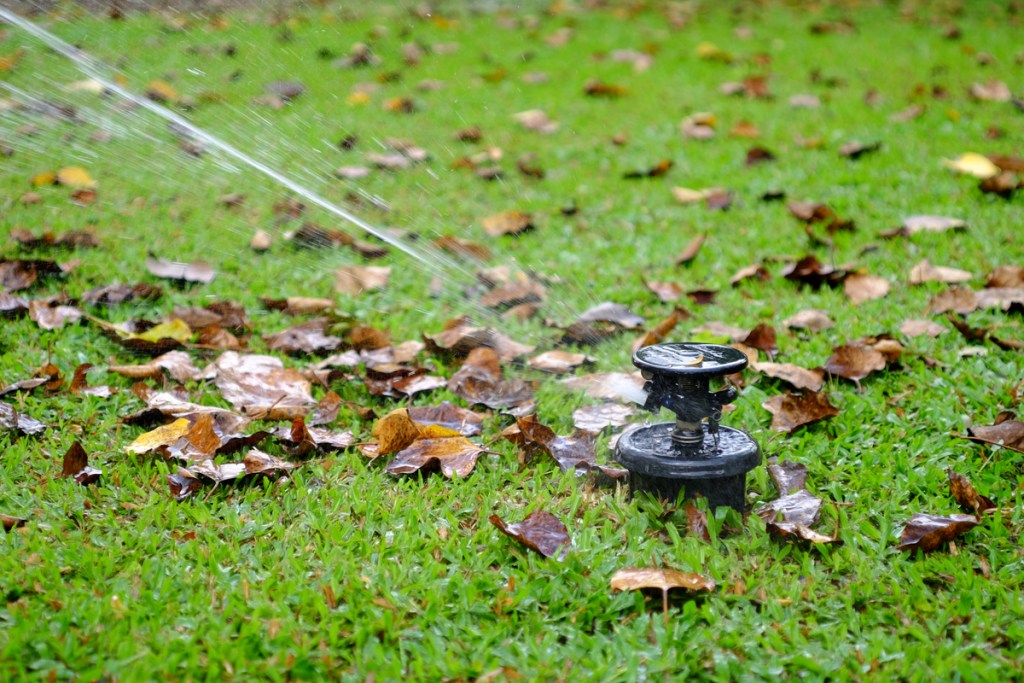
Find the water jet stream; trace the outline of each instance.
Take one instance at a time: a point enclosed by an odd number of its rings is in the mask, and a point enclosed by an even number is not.
[[[0,19],[25,31],[61,55],[69,59],[83,74],[97,82],[105,89],[160,117],[204,143],[268,177],[313,204],[372,235],[416,260],[432,275],[448,279],[455,276],[471,282],[475,276],[456,262],[439,253],[425,254],[321,196],[290,177],[258,160],[231,144],[216,137],[170,109],[123,87],[103,75],[107,69],[100,61],[5,7],[0,6]]]

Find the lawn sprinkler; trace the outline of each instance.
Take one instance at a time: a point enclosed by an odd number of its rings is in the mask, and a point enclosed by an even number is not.
[[[623,434],[616,447],[616,459],[629,471],[632,492],[644,491],[673,502],[683,489],[686,497],[705,496],[711,509],[724,505],[743,512],[745,507],[745,474],[761,463],[760,447],[747,432],[719,424],[724,406],[737,398],[738,391],[731,385],[714,392],[709,389],[711,379],[737,373],[748,365],[747,357],[741,352],[725,345],[693,343],[665,343],[644,347],[634,354],[633,361],[647,381],[643,389],[647,395],[644,408],[656,413],[665,407],[676,415],[676,421],[654,424]]]

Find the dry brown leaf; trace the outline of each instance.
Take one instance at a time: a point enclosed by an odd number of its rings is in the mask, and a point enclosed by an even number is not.
[[[507,524],[496,514],[492,514],[489,519],[492,524],[505,534],[526,547],[536,551],[546,557],[553,557],[560,561],[564,559],[567,553],[572,546],[572,542],[565,525],[554,515],[542,509],[529,514],[522,522]]]
[[[216,371],[214,382],[224,398],[243,414],[264,419],[292,419],[305,416],[315,402],[310,393],[310,384],[297,370],[285,368],[281,360],[275,357],[258,355],[241,355],[233,351],[226,351],[213,364]]]
[[[844,292],[853,305],[857,305],[864,302],[881,298],[887,295],[891,289],[889,283],[884,277],[866,274],[853,274],[844,279]]]
[[[585,354],[556,350],[542,353],[527,360],[527,364],[534,369],[553,374],[565,374],[570,373],[585,364],[594,362],[594,360]]]
[[[968,434],[967,438],[977,442],[1000,446],[1024,453],[1024,421],[1013,419],[997,419],[994,425],[988,426],[974,426],[968,429]]]
[[[979,309],[979,301],[976,293],[968,287],[962,287],[956,286],[936,295],[929,301],[928,310],[932,313],[938,313],[953,312],[961,314],[966,314]]]
[[[89,466],[87,454],[80,442],[76,440],[65,454],[62,465],[61,478],[73,478],[78,484],[85,485],[97,482],[102,474],[101,470]]]
[[[663,302],[672,302],[677,300],[683,295],[684,291],[683,287],[677,283],[667,282],[659,282],[655,281],[645,282],[646,287],[655,294]]]
[[[489,216],[482,220],[483,229],[490,237],[500,237],[506,235],[517,235],[534,228],[531,214],[518,211],[507,211],[502,213]]]
[[[148,257],[145,262],[146,267],[149,272],[158,277],[188,282],[209,283],[215,278],[216,272],[209,263],[202,261],[189,263],[168,261],[162,258]]]
[[[805,488],[807,476],[807,465],[790,461],[778,461],[767,464],[767,469],[775,487],[781,497],[787,496]]]
[[[947,472],[951,494],[960,506],[967,512],[980,515],[990,510],[996,509],[995,503],[990,499],[979,494],[971,482],[964,476],[957,473],[950,468]]]
[[[431,425],[421,429],[419,436],[408,446],[397,453],[387,466],[387,472],[394,474],[412,474],[427,468],[437,466],[445,477],[450,478],[468,476],[474,468],[479,455],[486,451],[482,447],[470,441],[457,431],[447,429],[438,425]]]
[[[827,312],[817,309],[807,309],[799,312],[783,321],[783,325],[788,328],[802,329],[806,329],[812,332],[817,332],[834,327],[834,323],[829,317]]]
[[[456,406],[444,400],[439,406],[431,406],[411,407],[407,409],[409,418],[418,426],[423,427],[437,425],[457,432],[465,436],[473,436],[481,434],[484,415]]]
[[[934,266],[926,259],[916,264],[911,270],[909,276],[909,280],[910,284],[921,284],[926,282],[961,283],[971,280],[973,276],[970,272],[954,268],[942,266]]]
[[[627,424],[629,420],[636,412],[633,407],[612,403],[589,405],[578,408],[572,414],[574,427],[579,430],[594,432],[599,432],[608,427],[618,428]]]
[[[633,343],[632,350],[634,353],[641,348],[655,344],[661,343],[676,327],[680,321],[690,318],[690,313],[684,308],[677,306],[669,316],[639,338]]]
[[[399,452],[414,442],[420,435],[422,428],[413,421],[406,409],[397,409],[377,420],[372,429],[371,434],[377,440],[379,445],[377,451],[377,455],[386,455]]]
[[[697,573],[687,573],[672,569],[650,568],[631,568],[616,571],[610,582],[611,589],[616,591],[635,590],[651,588],[660,590],[665,593],[672,588],[683,588],[693,591],[713,591],[716,585],[713,579]]]
[[[916,513],[904,528],[898,546],[900,550],[911,552],[918,550],[925,552],[930,552],[965,533],[979,524],[979,519],[973,515],[957,514],[944,516]]]
[[[479,403],[495,409],[504,409],[527,410],[532,406],[536,387],[535,383],[516,379],[510,380],[503,379],[499,356],[494,350],[486,347],[479,347],[470,352],[463,365],[451,378],[448,384],[449,391],[471,403]]]
[[[593,469],[597,470],[613,478],[623,478],[628,474],[628,470],[596,464],[596,433],[585,431],[577,431],[569,437],[558,436],[553,430],[537,421],[535,415],[526,417],[517,419],[517,423],[503,432],[503,436],[509,440],[526,447],[528,451],[539,450],[552,457],[563,471],[577,471],[581,473]]]
[[[817,392],[823,387],[824,371],[820,369],[808,369],[789,363],[773,363],[769,362],[763,363],[752,363],[753,369],[773,378],[787,382],[796,389]]]
[[[334,290],[340,293],[355,296],[385,287],[388,283],[391,272],[391,267],[367,266],[348,266],[335,270],[335,279]]]
[[[773,396],[761,405],[773,415],[772,424],[773,430],[791,433],[800,427],[834,417],[839,414],[839,410],[829,402],[828,398],[822,393],[806,392],[798,395],[790,394]]]
[[[906,234],[912,235],[921,232],[944,232],[950,230],[962,230],[967,228],[966,220],[942,216],[932,215],[913,215],[904,219],[902,226]]]
[[[931,320],[923,319],[908,319],[902,323],[900,330],[901,334],[910,337],[925,335],[931,337],[936,337],[948,331],[947,328]]]
[[[559,381],[572,390],[583,391],[588,397],[600,400],[620,400],[624,399],[637,403],[643,404],[646,399],[643,389],[646,382],[639,373],[632,374],[613,372],[606,373],[594,373],[577,377],[571,377]]]
[[[688,264],[696,257],[707,237],[707,233],[700,233],[689,241],[682,252],[678,255],[674,261],[676,265],[683,265]]]
[[[824,370],[831,375],[841,377],[852,381],[859,385],[860,381],[874,372],[882,370],[886,367],[886,358],[882,353],[872,347],[856,344],[847,344],[834,349],[832,354],[824,366]]]

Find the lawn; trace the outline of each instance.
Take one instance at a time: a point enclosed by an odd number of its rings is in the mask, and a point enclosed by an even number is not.
[[[946,317],[931,303],[952,285],[909,280],[920,261],[964,270],[977,293],[996,267],[1024,266],[1024,192],[986,193],[976,178],[943,165],[969,152],[1019,163],[1024,147],[1024,15],[1010,3],[656,3],[443,3],[431,14],[400,3],[328,3],[276,13],[86,15],[67,9],[34,21],[104,62],[103,74],[131,92],[156,94],[177,114],[397,241],[378,259],[341,246],[301,249],[294,234],[307,222],[380,245],[341,218],[212,145],[174,135],[165,120],[113,94],[98,94],[75,65],[17,27],[0,26],[0,260],[56,260],[68,267],[10,295],[77,307],[83,318],[46,330],[26,313],[0,318],[0,387],[8,387],[53,363],[66,381],[60,386],[5,391],[0,400],[47,426],[32,436],[0,422],[0,514],[25,520],[0,536],[0,680],[761,680],[770,678],[1007,681],[1024,665],[1023,453],[961,437],[1020,407],[1023,375],[1021,303]],[[364,358],[312,382],[313,400],[335,391],[344,402],[327,428],[352,431],[352,446],[298,456],[283,437],[267,437],[258,448],[301,464],[289,475],[226,481],[178,501],[167,483],[185,461],[125,449],[158,424],[125,421],[146,406],[133,379],[107,369],[149,360],[104,333],[104,323],[171,320],[176,310],[226,301],[245,307],[244,353],[275,355],[294,370],[307,370],[325,355],[276,352],[265,337],[322,315],[347,350],[361,327],[385,331],[394,344],[437,335],[460,314],[537,349],[503,365],[505,377],[538,381],[536,418],[562,436],[573,432],[573,410],[600,402],[523,362],[543,350],[582,351],[594,361],[574,374],[632,371],[631,349],[641,330],[623,330],[596,344],[563,344],[564,328],[601,301],[624,304],[651,329],[680,306],[689,313],[665,338],[741,341],[708,323],[777,331],[776,361],[817,369],[840,345],[891,334],[903,353],[857,383],[828,374],[821,390],[839,414],[784,432],[761,404],[793,387],[749,368],[725,424],[751,432],[767,458],[806,465],[808,489],[824,501],[817,531],[839,539],[829,544],[777,538],[758,515],[722,509],[708,514],[708,538],[692,533],[682,502],[651,500],[592,472],[566,470],[500,436],[517,418],[488,408],[476,443],[486,450],[469,476],[389,473],[390,455],[366,456],[376,419],[404,406],[472,405],[446,387],[394,399],[372,393]],[[969,532],[924,554],[898,548],[904,527],[915,514],[962,514],[946,483],[951,468],[996,503]],[[479,269],[508,265],[547,288],[538,312],[522,321],[485,308]],[[563,560],[543,557],[499,533],[490,516],[513,522],[542,509],[564,521],[573,545]],[[614,572],[631,567],[669,568],[713,578],[713,591],[671,590],[665,616],[660,592],[611,590]],[[212,380],[174,381],[162,372],[145,383],[207,406],[233,407]],[[108,307],[81,300],[86,291],[112,283],[158,285],[163,296]],[[147,270],[147,255],[183,262],[207,261],[217,273],[213,281],[175,283]],[[336,270],[366,265],[391,268],[387,286],[357,295],[337,290]],[[103,475],[89,486],[61,476],[63,456],[77,440]],[[787,266],[812,253],[836,273],[818,289],[784,277]],[[91,231],[99,246],[73,249],[25,243],[19,233]],[[396,138],[426,150],[430,158],[392,171],[374,167],[374,155],[394,155]],[[484,219],[507,211],[528,212],[533,229],[514,235],[488,235]],[[801,221],[786,206],[793,202],[821,202],[852,230]],[[914,214],[961,218],[965,229],[892,233]],[[462,358],[427,348],[410,364],[448,380]],[[327,312],[294,316],[265,304],[288,296],[332,299]],[[855,304],[845,291],[852,273],[885,279],[888,293]],[[779,497],[765,466],[747,477],[751,511]],[[182,347],[199,368],[228,353],[191,333]],[[813,333],[783,323],[807,308],[825,311],[835,325]],[[43,175],[78,166],[95,182],[95,197]],[[455,236],[491,253],[481,261],[439,250],[434,241]],[[118,389],[111,397],[70,389],[70,377],[86,362],[88,384]],[[709,201],[682,202],[673,188],[725,188]],[[558,128],[532,130],[515,115],[541,109]],[[911,335],[903,325],[914,318],[938,323],[941,335]],[[597,462],[615,463],[607,428],[597,438]],[[662,301],[646,283],[678,284],[678,301]],[[760,264],[768,277],[729,282],[740,269]],[[692,261],[675,263],[699,235],[707,236]],[[247,430],[286,428],[289,422],[254,421]],[[281,98],[282,82],[302,85],[301,95]],[[840,152],[852,141],[869,146],[861,155]],[[266,250],[250,246],[258,232],[271,238]],[[696,114],[706,131],[680,130]]]

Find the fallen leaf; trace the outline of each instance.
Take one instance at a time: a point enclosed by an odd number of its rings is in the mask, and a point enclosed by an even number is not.
[[[932,313],[943,313],[951,311],[962,314],[973,312],[979,308],[979,303],[976,293],[968,287],[952,287],[934,296],[929,302],[928,311]]]
[[[966,229],[967,224],[964,220],[955,218],[933,215],[913,215],[904,219],[902,227],[906,234],[912,235],[922,232],[943,232],[951,230],[962,230]]]
[[[985,194],[994,194],[1008,200],[1012,198],[1015,192],[1022,187],[1024,187],[1024,181],[1020,181],[1015,173],[1006,172],[1002,172],[997,175],[989,178],[983,179],[979,184],[979,190]]]
[[[1017,266],[999,266],[986,277],[985,288],[996,288],[1019,289],[1024,288],[1024,266]]]
[[[698,112],[684,118],[679,125],[680,132],[684,137],[694,139],[706,140],[714,137],[717,118],[713,113],[707,112]]]
[[[534,351],[535,347],[517,342],[489,327],[473,327],[465,318],[457,318],[446,323],[443,331],[432,336],[424,335],[423,339],[431,353],[449,355],[459,358],[467,356],[473,349],[484,347],[493,349],[501,361],[511,361]]]
[[[555,460],[563,471],[575,471],[580,474],[592,469],[597,470],[613,478],[623,478],[628,474],[628,470],[596,464],[596,446],[597,434],[585,431],[577,431],[569,437],[558,436],[553,430],[537,421],[534,415],[517,419],[516,424],[502,432],[505,438],[527,448],[528,452],[538,450],[545,453]]]
[[[740,341],[745,345],[766,352],[770,357],[778,352],[777,337],[774,327],[766,323],[759,323]]]
[[[697,255],[707,236],[707,233],[700,233],[690,240],[682,252],[678,255],[674,261],[676,265],[682,265],[690,263]]]
[[[771,428],[776,431],[791,433],[800,427],[834,417],[839,414],[839,410],[829,402],[828,398],[823,393],[811,392],[806,392],[802,394],[787,394],[773,396],[761,405],[773,415]]]
[[[109,397],[117,392],[117,388],[108,386],[89,386],[86,376],[87,371],[94,366],[91,364],[85,363],[78,366],[75,371],[69,389],[72,394],[77,396],[81,395],[94,396],[101,398],[105,398]]]
[[[844,292],[853,305],[857,305],[864,302],[881,298],[887,295],[890,289],[889,283],[884,277],[866,274],[853,274],[844,279]]]
[[[944,167],[955,172],[967,175],[971,175],[983,179],[990,178],[999,174],[1001,170],[990,159],[980,154],[968,152],[953,160],[943,158],[942,163]]]
[[[338,349],[343,343],[342,338],[325,334],[325,327],[328,321],[325,317],[309,321],[274,334],[263,336],[269,350],[291,354],[308,354],[313,355],[328,354]]]
[[[12,430],[19,432],[26,435],[36,435],[45,431],[46,427],[43,423],[18,411],[15,407],[5,402],[0,401],[0,428]]]
[[[157,102],[168,104],[174,104],[181,98],[177,90],[167,82],[162,80],[153,80],[148,83],[145,89],[145,93],[148,98]]]
[[[35,284],[39,278],[62,274],[66,271],[54,261],[38,260],[20,260],[0,259],[0,288],[8,292],[13,292],[28,288]]]
[[[216,370],[214,381],[222,396],[238,410],[246,415],[263,419],[292,419],[305,416],[315,402],[310,394],[310,383],[296,370],[284,367],[282,361],[275,357],[259,355],[241,355],[233,351],[226,351],[213,364]]]
[[[522,522],[507,524],[496,514],[492,514],[489,518],[490,522],[503,533],[514,539],[522,545],[535,551],[546,557],[553,557],[560,561],[564,559],[569,550],[572,546],[572,542],[565,525],[554,515],[542,509],[529,514]]]
[[[629,420],[637,412],[633,407],[612,403],[600,404],[583,406],[573,411],[572,416],[575,429],[590,432],[599,432],[608,427],[618,428],[627,425]]]
[[[948,331],[947,328],[931,320],[923,319],[911,319],[903,322],[900,328],[900,332],[905,336],[910,337],[926,335],[930,337],[936,337]]]
[[[771,277],[769,272],[762,264],[752,264],[752,265],[744,267],[737,271],[730,279],[730,284],[735,287],[741,282],[748,279],[758,279],[762,281],[768,281]]]
[[[933,281],[947,283],[960,283],[970,281],[974,277],[970,272],[954,268],[942,266],[934,266],[926,259],[916,264],[911,270],[909,276],[909,282],[914,285]]]
[[[385,287],[390,279],[391,267],[363,266],[348,266],[335,270],[335,291],[354,296]]]
[[[867,143],[863,143],[855,141],[850,142],[842,145],[839,150],[840,155],[848,158],[852,160],[856,160],[867,154],[878,151],[881,147],[881,142]]]
[[[662,591],[664,600],[667,608],[667,592],[673,588],[684,588],[691,591],[713,591],[716,585],[713,579],[697,573],[687,573],[672,569],[650,568],[630,568],[616,571],[610,581],[611,590],[618,591],[648,589],[658,589]]]
[[[182,417],[169,424],[158,427],[139,436],[125,448],[126,453],[140,455],[163,450],[187,436],[193,426],[190,420]]]
[[[644,347],[660,343],[666,339],[671,332],[675,329],[679,322],[690,318],[690,313],[684,308],[676,307],[670,315],[635,341],[631,348],[633,353]]]
[[[82,311],[76,307],[43,300],[31,300],[29,304],[29,316],[42,330],[53,330],[63,328],[66,324],[79,322],[83,315]]]
[[[987,101],[1006,102],[1012,100],[1012,93],[1009,87],[1004,82],[992,79],[984,83],[973,83],[968,90],[969,95],[974,99],[980,101]]]
[[[821,390],[825,372],[821,369],[808,369],[789,363],[758,362],[752,364],[752,369],[761,372],[767,376],[787,382],[796,389],[817,392]]]
[[[629,171],[623,174],[624,179],[631,179],[653,178],[663,176],[674,166],[674,162],[668,159],[664,159],[649,167],[637,170]]]
[[[169,261],[163,258],[147,257],[145,264],[148,271],[158,277],[186,282],[209,283],[215,278],[216,272],[209,263],[202,261],[187,263]]]
[[[583,391],[588,397],[600,400],[618,400],[625,399],[643,405],[646,401],[646,395],[643,390],[646,381],[637,373],[631,374],[616,372],[605,372],[567,378],[559,381],[572,390]]]
[[[940,516],[921,513],[917,513],[906,525],[902,532],[898,548],[903,551],[911,552],[918,550],[928,553],[965,533],[979,524],[978,518],[972,515],[958,514],[947,516]]]
[[[479,403],[495,409],[521,409],[533,403],[535,391],[535,384],[521,380],[503,380],[499,357],[494,350],[486,347],[479,347],[470,352],[461,368],[453,374],[448,384],[448,389],[456,395],[471,403]]]
[[[551,120],[544,111],[535,109],[521,112],[513,115],[514,119],[527,129],[543,133],[552,133],[558,130],[559,126],[558,122]]]
[[[825,371],[829,374],[851,380],[859,386],[859,381],[876,371],[883,370],[886,365],[886,360],[883,354],[871,347],[857,344],[849,344],[836,347],[824,366]]]
[[[163,291],[159,286],[141,283],[134,285],[115,284],[97,287],[85,292],[82,296],[82,301],[88,303],[96,305],[113,306],[132,301],[156,300],[163,295]]]
[[[815,524],[818,520],[822,503],[821,499],[801,487],[794,493],[787,494],[759,508],[755,513],[767,523],[780,522],[803,525],[809,527]]]
[[[0,524],[2,524],[4,531],[8,533],[14,529],[19,527],[23,527],[27,523],[27,519],[4,514],[0,514]]]
[[[974,426],[968,429],[968,439],[982,443],[1004,447],[1012,450],[1024,453],[1024,422],[1014,419],[1006,419],[989,426]]]
[[[684,293],[682,286],[676,283],[666,282],[659,282],[654,281],[650,282],[645,282],[646,287],[651,291],[663,302],[672,302],[678,300]]]
[[[289,315],[302,315],[319,313],[331,310],[337,305],[333,299],[323,298],[299,297],[289,297],[284,299],[277,299],[263,298],[262,303],[270,310],[277,310]]]
[[[162,377],[165,371],[174,380],[182,383],[195,380],[200,376],[201,372],[192,362],[188,354],[182,351],[170,351],[155,358],[144,364],[138,365],[109,365],[107,371],[138,379],[153,379]]]
[[[990,510],[996,509],[995,503],[990,499],[978,493],[971,482],[964,476],[957,473],[950,468],[947,472],[949,482],[950,492],[961,508],[976,515],[980,515]]]
[[[63,168],[57,173],[56,180],[59,184],[75,189],[84,188],[95,188],[96,182],[84,168],[76,166],[69,166]]]
[[[72,478],[81,485],[86,485],[98,482],[103,472],[88,465],[88,456],[80,442],[76,440],[65,454],[63,460],[62,471],[59,476],[63,478]]]
[[[585,354],[554,350],[545,352],[527,360],[527,364],[534,369],[553,374],[563,374],[570,373],[585,364],[594,362],[594,360]]]
[[[785,460],[771,463],[767,465],[768,472],[780,496],[787,496],[805,488],[807,476],[807,466],[803,464]]]
[[[437,425],[456,432],[468,437],[481,434],[484,416],[480,414],[454,405],[446,400],[437,406],[427,406],[411,407],[407,409],[408,416],[417,426],[424,427],[432,425]]]
[[[534,228],[531,214],[518,211],[507,211],[502,213],[489,216],[482,220],[483,229],[490,237],[500,237],[506,235],[517,235]]]
[[[813,255],[808,255],[788,266],[784,269],[782,274],[785,279],[797,282],[803,285],[807,285],[816,290],[826,284],[833,286],[839,283],[845,277],[844,273],[830,266],[825,266]]]
[[[171,494],[180,502],[188,498],[197,491],[203,487],[203,482],[185,468],[179,467],[177,473],[166,476]]]
[[[468,476],[474,468],[479,455],[486,451],[482,447],[470,441],[459,432],[436,425],[430,425],[422,429],[416,439],[408,446],[396,453],[393,459],[387,465],[387,472],[391,474],[412,474],[434,466],[439,467],[443,475],[448,478]]]

